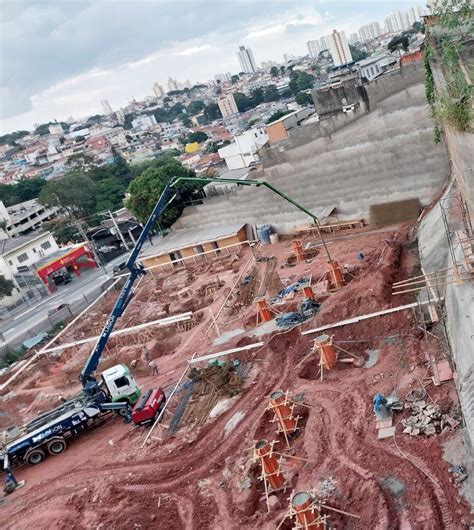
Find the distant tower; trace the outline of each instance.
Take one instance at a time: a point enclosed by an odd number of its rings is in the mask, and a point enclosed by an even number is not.
[[[317,40],[311,40],[306,43],[309,54],[311,58],[318,58],[319,54],[321,50],[320,42]]]
[[[329,47],[329,51],[333,59],[335,66],[339,66],[350,63],[353,61],[352,57],[346,37],[344,31],[338,32],[337,30],[333,30],[331,34],[327,36],[327,40]]]
[[[156,98],[162,98],[165,94],[165,92],[162,86],[155,82],[153,86],[153,91],[155,95]]]
[[[176,80],[171,77],[169,77],[167,84],[168,92],[177,91],[178,89],[178,84]]]
[[[108,100],[103,99],[105,100],[101,100],[102,110],[103,108],[103,113],[106,115],[112,114],[113,112],[113,111],[108,101]]]
[[[240,66],[242,71],[246,73],[255,73],[257,70],[257,66],[251,49],[244,46],[239,46],[239,50],[237,51],[237,55],[239,60]]]

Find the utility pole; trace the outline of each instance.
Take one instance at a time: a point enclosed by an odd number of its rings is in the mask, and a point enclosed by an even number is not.
[[[88,244],[91,249],[94,256],[94,258],[99,268],[102,267],[105,269],[104,264],[91,241],[89,239],[87,235],[82,226],[81,221],[78,221],[75,223],[84,241]]]
[[[127,251],[127,253],[130,249],[119,227],[113,214],[109,209],[108,212],[107,212],[111,219],[114,225],[118,235],[122,241]],[[130,235],[130,230],[129,233]],[[132,240],[133,242],[133,237]]]

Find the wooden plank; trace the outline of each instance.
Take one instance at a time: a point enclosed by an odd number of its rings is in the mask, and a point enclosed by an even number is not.
[[[362,315],[323,326],[302,332],[302,335],[306,335],[311,334],[329,329],[360,322],[360,321],[370,319],[375,317],[393,313],[413,308],[419,305],[425,305],[445,299],[442,296],[441,298],[427,302],[422,302],[419,304],[416,302],[388,309],[373,313]]]
[[[253,349],[264,345],[265,344],[262,342],[252,344],[241,347],[231,349],[199,357],[194,357],[188,361],[188,364],[194,364],[202,361],[209,360],[225,356],[242,351]]]

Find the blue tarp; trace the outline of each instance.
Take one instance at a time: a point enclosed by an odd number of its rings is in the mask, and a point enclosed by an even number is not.
[[[46,332],[43,332],[38,334],[32,338],[25,341],[22,344],[25,349],[29,349],[35,346],[44,340],[48,335]]]

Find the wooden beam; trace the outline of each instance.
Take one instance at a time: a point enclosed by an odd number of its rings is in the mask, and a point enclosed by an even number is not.
[[[362,315],[330,324],[302,332],[302,335],[306,335],[311,334],[328,329],[339,327],[360,322],[360,321],[370,319],[375,317],[393,313],[413,308],[419,305],[425,305],[442,300],[444,300],[444,296],[427,302],[422,302],[418,303],[416,302],[388,309],[373,313]]]
[[[264,345],[264,343],[262,342],[252,344],[248,345],[219,352],[199,357],[194,357],[188,361],[188,364],[194,364],[202,361],[209,360],[225,356],[242,351],[250,350]]]

